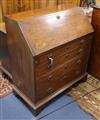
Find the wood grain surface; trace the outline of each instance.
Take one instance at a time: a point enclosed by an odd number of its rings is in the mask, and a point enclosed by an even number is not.
[[[92,49],[91,54],[90,63],[89,70],[90,74],[91,74],[97,78],[100,79],[100,5],[96,6],[94,8],[92,19],[92,24],[94,28],[95,32],[94,40]]]
[[[7,17],[15,21],[16,20],[18,28],[18,30],[20,25],[20,30],[23,34],[23,36],[28,42],[28,44],[33,54],[34,55],[38,55],[60,45],[62,45],[73,40],[74,39],[78,38],[93,32],[93,30],[92,26],[89,22],[87,18],[84,14],[84,13],[81,8],[74,8],[72,9],[63,11],[46,15],[42,16],[38,16],[34,17],[34,16],[30,18],[24,20],[16,19],[16,17]],[[80,18],[80,22],[76,22],[79,20]],[[84,28],[83,26],[84,23]]]

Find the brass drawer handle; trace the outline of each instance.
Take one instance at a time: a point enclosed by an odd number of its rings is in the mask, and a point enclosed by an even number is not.
[[[79,42],[81,43],[85,43],[85,39],[83,39]]]
[[[53,88],[48,88],[47,92],[49,95],[53,93]]]
[[[74,73],[77,75],[78,75],[82,72],[78,70]]]
[[[77,59],[77,64],[81,64],[82,62],[80,58],[78,61]]]
[[[53,60],[54,56],[51,52],[48,56],[49,63],[48,68],[52,68],[54,65],[54,58]]]
[[[54,65],[54,59],[52,58],[47,58],[49,59],[49,63],[48,68],[52,68]]]
[[[51,74],[48,78],[49,82],[50,81],[54,78],[53,77]]]
[[[50,64],[53,65],[54,58],[53,60],[53,58],[49,58]]]
[[[68,58],[69,56],[69,54],[67,54],[66,53],[65,58]]]
[[[65,74],[63,78],[64,80],[68,79],[68,76],[66,75]]]
[[[81,53],[85,50],[81,48],[81,49],[78,50],[78,53]]]

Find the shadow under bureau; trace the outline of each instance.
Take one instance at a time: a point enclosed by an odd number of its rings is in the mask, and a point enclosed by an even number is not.
[[[13,83],[15,92],[18,94],[32,107],[34,116],[35,115],[37,115],[44,105],[48,102],[53,98],[59,94],[78,81],[84,79],[86,79],[87,75],[87,68],[90,51],[94,33],[93,27],[92,26],[89,22],[87,16],[85,16],[83,10],[80,8],[74,8],[72,9],[63,11],[49,14],[44,14],[40,15],[37,13],[33,13],[35,14],[31,17],[27,18],[19,17],[18,14],[6,17],[6,24],[8,40],[8,44],[10,55],[12,71]]]

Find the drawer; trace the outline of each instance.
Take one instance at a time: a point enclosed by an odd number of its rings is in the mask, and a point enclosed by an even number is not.
[[[62,66],[58,69],[57,69],[50,73],[46,75],[45,75],[42,77],[36,79],[36,86],[37,100],[39,100],[47,96],[52,94],[55,91],[59,89],[65,85],[75,80],[76,78],[85,73],[87,62],[87,54],[89,53],[87,53],[82,56],[78,56],[78,57],[74,59]]]
[[[73,41],[54,50],[49,51],[39,56],[35,57],[35,72],[36,76],[40,77],[41,76],[44,74],[45,74],[51,71],[55,68],[62,64],[71,59],[73,59],[73,57],[75,57],[80,54],[82,54],[87,50],[88,50],[91,44],[91,35],[89,39],[88,38],[84,38],[84,37],[80,39],[76,40]]]
[[[93,38],[93,35],[89,35],[82,37],[78,39],[72,41],[65,45],[65,51],[68,52],[69,52],[80,47],[88,45],[92,45],[91,44]]]

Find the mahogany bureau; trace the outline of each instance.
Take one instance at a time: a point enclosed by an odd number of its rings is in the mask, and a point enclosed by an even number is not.
[[[54,13],[34,16],[24,19],[23,18],[19,18],[18,14],[13,16],[6,17],[6,24],[8,40],[8,45],[10,54],[12,71],[14,90],[32,107],[34,116],[35,115],[37,115],[43,106],[53,98],[59,94],[78,81],[86,78],[87,74],[87,67],[93,36],[94,31],[91,24],[89,23],[88,19],[84,14],[82,9],[80,8],[74,8],[72,9]]]

